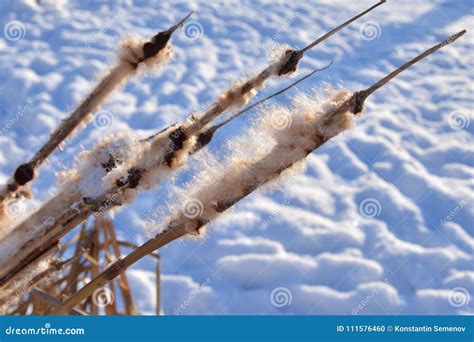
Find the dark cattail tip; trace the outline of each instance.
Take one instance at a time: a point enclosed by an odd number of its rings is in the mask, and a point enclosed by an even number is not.
[[[12,182],[7,184],[7,189],[9,192],[13,192],[17,190],[18,190],[19,186],[16,182]]]
[[[185,130],[185,128],[181,126],[180,126],[174,130],[170,133],[168,137],[172,143],[171,149],[165,153],[164,159],[165,163],[169,166],[171,166],[176,156],[176,152],[180,150],[184,147],[184,142],[186,141],[187,137]]]
[[[94,199],[91,197],[82,197],[82,201],[86,204],[92,204],[94,203]]]
[[[129,174],[128,180],[129,186],[129,188],[133,189],[137,187],[142,177],[142,172],[140,169],[134,168],[130,168],[132,169],[128,170]]]
[[[368,97],[368,93],[367,92],[363,90],[364,91],[359,91],[354,93],[353,98],[353,108],[352,113],[356,115],[357,114],[361,113],[363,111],[364,103],[367,97]]]
[[[165,31],[157,33],[150,41],[144,44],[143,49],[144,55],[144,59],[150,58],[156,56],[161,50],[165,48],[171,37],[174,31],[182,26],[185,20],[186,20],[193,14],[192,10],[188,15],[181,20],[175,25]]]
[[[452,42],[454,41],[466,33],[468,31],[465,29],[451,36],[447,39],[448,42]]]
[[[303,57],[304,51],[302,50],[294,50],[290,49],[285,52],[288,56],[288,58],[286,62],[282,65],[278,71],[279,76],[292,73],[297,70],[298,63],[301,59]]]
[[[209,144],[213,137],[215,130],[211,129],[210,129],[204,132],[200,133],[197,139],[197,146],[199,150]]]
[[[132,189],[136,188],[139,184],[140,181],[142,177],[142,170],[132,167],[134,168],[129,169],[128,171],[128,175],[126,179],[117,179],[116,182],[116,186],[121,187],[128,185],[129,188]]]
[[[167,31],[163,31],[165,32],[160,32],[152,38],[149,42],[145,43],[143,47],[144,59],[147,59],[155,56],[163,49],[164,49],[168,42],[171,36],[171,32]]]
[[[31,181],[34,177],[34,166],[29,163],[24,163],[19,166],[16,170],[14,176],[15,182],[19,185],[23,185]]]

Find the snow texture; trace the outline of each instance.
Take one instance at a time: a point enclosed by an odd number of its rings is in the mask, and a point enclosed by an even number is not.
[[[362,118],[354,120],[354,127],[336,137],[308,157],[306,171],[293,174],[266,191],[249,196],[207,230],[204,237],[174,242],[159,252],[162,258],[162,312],[169,315],[207,314],[474,314],[474,279],[473,260],[474,236],[473,175],[473,14],[472,1],[388,2],[304,55],[296,76],[334,60],[333,66],[290,91],[290,95],[313,91],[322,95],[326,84],[354,91],[365,88],[396,67],[462,28],[469,33],[402,74],[368,99]],[[108,140],[110,150],[120,140],[124,158],[134,154],[136,140],[206,109],[222,91],[266,67],[267,55],[277,43],[301,48],[330,29],[374,3],[369,1],[284,1],[154,2],[134,1],[84,2],[19,0],[1,2],[0,73],[0,182],[5,183],[17,165],[27,160],[45,142],[52,131],[115,60],[121,41],[135,34],[145,39],[175,23],[192,9],[197,13],[172,38],[174,55],[157,75],[146,70],[110,97],[102,109],[95,113],[92,122],[50,157],[31,186],[35,199],[11,203],[7,208],[10,222],[17,222],[55,194],[61,186],[55,175],[75,168],[94,169],[94,161],[78,154]],[[226,141],[244,135],[257,113],[252,111],[218,132],[208,148],[189,160],[195,169],[179,173],[157,189],[139,194],[135,201],[116,213],[114,219],[122,239],[141,244],[148,238],[147,227],[156,230],[156,213],[172,202],[177,189],[185,189],[194,175],[214,163],[202,163],[207,152],[225,162]],[[147,257],[128,273],[141,313],[154,313],[155,260]],[[84,177],[81,190],[90,196],[102,191],[104,186]],[[263,136],[257,131],[246,147],[246,153],[257,153]],[[267,95],[289,81],[273,78],[260,93]],[[291,100],[284,96],[275,101],[287,107]],[[0,252],[9,255],[11,247]]]

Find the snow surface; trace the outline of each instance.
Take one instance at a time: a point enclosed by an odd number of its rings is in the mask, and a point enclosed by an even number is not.
[[[469,33],[408,71],[375,94],[367,101],[365,113],[352,130],[334,139],[309,157],[306,172],[290,177],[276,187],[250,196],[217,223],[210,226],[204,237],[175,242],[160,251],[162,258],[162,312],[170,314],[474,314],[473,225],[473,74],[474,66],[472,1],[464,1],[388,2],[308,53],[302,61],[298,74],[334,61],[332,67],[290,91],[289,95],[330,84],[354,91],[367,87],[387,72],[464,27]],[[204,107],[233,82],[264,67],[268,48],[275,42],[301,47],[376,1],[244,1],[192,2],[100,1],[82,2],[21,0],[1,2],[0,73],[0,183],[4,183],[17,165],[30,157],[112,61],[120,39],[134,33],[146,37],[170,26],[192,10],[196,12],[186,26],[173,37],[175,56],[160,73],[135,78],[109,100],[88,127],[64,145],[64,152],[56,152],[41,170],[40,177],[32,186],[37,199],[14,204],[9,213],[17,220],[58,191],[54,173],[72,168],[74,156],[109,134],[131,128],[143,137]],[[122,238],[139,244],[148,238],[147,225],[170,199],[169,192],[183,186],[194,173],[186,170],[155,191],[141,194],[134,203],[117,213],[114,219]],[[141,261],[128,273],[141,313],[154,313],[155,260],[151,258]],[[243,134],[251,113],[218,133],[209,150],[218,154],[225,140]],[[268,94],[289,82],[272,81],[263,93]],[[276,102],[288,104],[288,96],[281,96]]]

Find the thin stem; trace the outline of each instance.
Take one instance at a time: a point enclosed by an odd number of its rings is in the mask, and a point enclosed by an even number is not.
[[[442,42],[430,48],[416,57],[409,61],[390,73],[368,88],[355,93],[352,100],[354,101],[354,109],[353,113],[356,114],[362,111],[363,104],[367,97],[386,84],[391,80],[404,71],[413,65],[427,57],[438,50],[450,44],[455,41],[467,32],[466,30],[463,30],[449,37]]]
[[[118,260],[105,269],[102,273],[97,276],[90,282],[70,297],[58,307],[54,309],[50,314],[53,315],[62,315],[68,312],[83,300],[93,294],[94,291],[116,277],[130,266],[155,250],[187,234],[187,229],[183,226],[172,229],[168,229],[159,234],[154,238],[148,241],[122,259]]]
[[[35,155],[31,158],[29,162],[22,164],[16,169],[13,176],[5,188],[0,194],[0,206],[7,197],[11,197],[21,187],[33,180],[37,169],[48,157],[72,132],[76,130],[89,114],[94,112],[102,103],[109,94],[131,74],[135,72],[138,64],[126,63],[118,63],[99,83],[92,91],[68,117],[62,121],[60,125],[51,135],[47,143],[41,147]],[[143,48],[144,56],[140,63],[154,56],[165,47],[169,40],[172,33],[183,24],[183,22],[194,12],[190,12],[186,17],[166,31],[158,33],[148,42],[144,44]]]
[[[442,42],[432,47],[403,65],[398,68],[380,80],[370,87],[364,90],[367,94],[367,96],[371,94],[383,86],[402,72],[423,59],[427,57],[436,51],[450,44],[459,38],[467,32],[466,30],[463,30],[449,37]]]
[[[93,293],[95,289],[103,285],[120,274],[133,264],[147,255],[175,240],[189,233],[185,220],[176,226],[171,223],[167,226],[165,230],[133,251],[124,258],[117,261],[97,276],[90,282],[69,298],[59,307],[53,310],[51,314],[56,315],[65,314]],[[239,194],[231,200],[225,198],[222,203],[216,202],[214,206],[219,213],[221,213],[228,209],[264,184],[272,180],[276,174],[277,175],[294,164],[298,160],[289,160],[280,165],[277,170],[273,174],[246,188],[245,192]],[[397,69],[402,71],[438,49],[449,44],[462,35],[467,31],[463,30],[425,52],[416,58]],[[384,84],[399,73],[395,71],[367,90],[368,95]],[[315,150],[329,139],[321,136],[316,139],[317,143],[306,151],[306,155]],[[353,99],[348,99],[331,113],[337,114],[342,111],[346,111]],[[263,158],[273,160],[280,151],[276,148]],[[271,165],[271,163],[260,160],[255,166],[258,170],[258,165]],[[203,222],[202,226],[210,222]]]
[[[215,131],[224,125],[250,110],[263,103],[283,93],[292,88],[303,81],[312,76],[317,72],[325,70],[333,64],[332,60],[328,65],[322,68],[314,70],[292,83],[286,87],[250,105],[238,112],[234,114],[222,122],[211,127],[209,130]]]
[[[327,39],[338,31],[364,15],[371,11],[385,2],[385,0],[383,0],[368,9],[360,13],[354,17],[343,23],[314,41],[304,48],[300,50],[291,49],[287,50],[288,58],[285,64],[281,66],[278,75],[283,75],[294,72],[297,68],[299,62],[303,57],[304,53],[322,42]]]
[[[315,46],[319,44],[346,26],[363,16],[382,4],[386,2],[386,0],[383,0],[378,3],[348,20],[325,34],[304,48],[305,49],[299,50],[302,52],[306,52],[306,51],[311,49]]]
[[[171,33],[175,31],[177,29],[181,27],[184,23],[194,12],[195,11],[189,11],[191,12],[175,25],[171,27],[168,31]]]
[[[54,307],[56,307],[60,305],[60,301],[55,297],[43,290],[38,288],[34,288],[31,293],[31,296],[40,300],[41,301]],[[81,310],[77,309],[72,309],[69,313],[72,315],[80,315],[84,316],[88,315],[88,314]]]

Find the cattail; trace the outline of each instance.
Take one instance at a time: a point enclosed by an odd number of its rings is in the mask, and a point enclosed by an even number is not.
[[[327,39],[338,31],[371,11],[385,2],[385,0],[383,0],[336,27],[314,41],[304,48],[299,50],[291,48],[286,50],[276,61],[266,68],[255,77],[241,84],[235,86],[227,91],[219,97],[217,102],[205,113],[199,118],[199,127],[188,128],[198,130],[221,114],[223,109],[232,108],[235,104],[242,103],[246,104],[251,96],[255,95],[257,90],[261,88],[266,80],[273,76],[280,76],[292,74],[296,71],[299,62],[307,51],[313,48]]]
[[[180,149],[183,141],[201,133],[206,125],[228,111],[244,105],[248,103],[249,99],[256,95],[258,90],[262,88],[267,80],[272,77],[278,77],[293,74],[296,70],[299,62],[303,57],[305,53],[327,39],[340,30],[371,11],[385,2],[385,0],[383,0],[374,5],[331,30],[308,45],[304,48],[299,50],[291,48],[287,49],[281,54],[263,70],[255,76],[244,82],[240,82],[234,85],[220,95],[215,102],[204,113],[192,115],[190,120],[184,124],[177,127],[172,136],[177,142],[173,148],[174,151]],[[172,163],[174,154],[172,150],[169,155],[168,163]],[[154,138],[155,136],[150,137],[150,139]]]
[[[271,143],[265,145],[250,157],[242,158],[242,151],[237,148],[244,148],[249,138],[246,134],[230,151],[230,156],[224,166],[217,170],[213,167],[203,171],[188,188],[187,198],[191,197],[193,208],[189,211],[185,206],[169,219],[167,226],[153,238],[122,259],[116,261],[84,287],[69,298],[58,308],[52,311],[54,315],[66,313],[76,305],[92,294],[94,290],[114,278],[140,259],[159,248],[187,234],[199,234],[205,226],[242,199],[264,185],[279,178],[282,174],[304,160],[307,155],[336,135],[350,127],[355,114],[361,113],[365,99],[371,94],[407,68],[439,49],[453,42],[467,31],[463,30],[403,65],[367,89],[352,94],[347,91],[331,92],[327,99],[319,101],[307,97],[298,99],[292,107],[283,109],[292,113],[292,119],[289,125],[279,130],[268,126],[265,120],[271,120],[275,113],[271,112],[263,116],[258,126],[258,132],[266,131],[266,139],[271,138]]]
[[[4,213],[4,202],[10,198],[18,197],[20,190],[24,190],[25,185],[35,178],[36,170],[59,145],[83,124],[91,119],[91,113],[97,110],[110,95],[114,91],[130,77],[145,68],[156,68],[164,63],[171,54],[170,38],[173,32],[182,25],[185,20],[192,14],[192,12],[176,25],[165,31],[157,33],[150,41],[143,41],[139,39],[133,39],[123,42],[118,58],[117,64],[108,71],[101,79],[98,84],[69,116],[61,122],[60,126],[52,133],[48,141],[33,157],[29,162],[19,165],[13,176],[0,191],[0,222]]]
[[[340,132],[350,127],[353,115],[347,110],[340,112],[337,120],[328,120],[332,113],[340,108],[352,95],[346,91],[332,91],[328,99],[320,101],[307,96],[300,96],[296,98],[293,106],[286,108],[272,108],[261,114],[256,124],[246,132],[244,136],[230,142],[227,150],[223,154],[227,156],[226,161],[216,160],[208,157],[206,163],[209,167],[197,175],[187,188],[183,190],[183,195],[177,199],[178,207],[178,214],[170,220],[169,227],[183,226],[188,233],[197,234],[203,227],[237,202],[261,186],[279,178],[283,172],[288,172],[291,167],[302,160],[317,147]],[[194,212],[190,210],[191,206],[198,209]],[[252,142],[251,146],[247,143],[251,138]],[[278,122],[280,118],[289,119]]]
[[[166,163],[170,152],[176,142],[168,138],[175,132],[174,127],[169,127],[161,134],[156,135],[152,140],[140,140],[131,132],[124,132],[105,138],[91,151],[83,151],[76,159],[77,168],[60,175],[61,192],[50,200],[16,227],[8,227],[0,239],[0,246],[5,246],[0,257],[0,286],[9,280],[27,264],[39,262],[46,251],[55,246],[61,237],[92,214],[98,216],[119,205],[132,201],[138,191],[137,187],[149,189],[157,185],[181,165],[188,155],[196,152],[195,139],[186,139],[174,158],[175,162],[171,164]],[[249,106],[232,117],[237,116],[293,87],[322,69],[316,69],[283,89]],[[22,263],[10,261],[23,259]],[[218,129],[214,126],[213,133]]]
[[[86,188],[96,189],[104,194],[94,198],[95,193],[84,195],[84,189],[78,188],[78,184],[87,185],[88,181],[83,182],[80,174],[68,173],[69,185],[63,186],[66,190],[50,200],[0,241],[0,245],[13,241],[21,241],[20,246],[16,245],[15,256],[23,259],[27,262],[37,262],[42,253],[69,230],[84,220],[94,211],[101,213],[112,207],[132,200],[139,184],[142,188],[148,189],[155,185],[172,170],[182,165],[189,153],[198,150],[209,142],[217,127],[206,131],[206,126],[222,114],[234,108],[244,105],[262,86],[269,77],[286,75],[294,72],[305,52],[328,38],[336,32],[380,5],[385,1],[380,2],[330,31],[301,50],[289,49],[274,62],[254,77],[225,91],[209,109],[201,115],[193,116],[183,124],[169,127],[145,140],[141,140],[140,152],[135,163],[125,162],[113,170],[121,160],[111,153],[107,161],[101,161],[103,168],[109,173],[99,187],[91,186]],[[0,259],[0,285],[12,275],[21,269],[21,265],[7,262],[13,255]],[[181,23],[169,30],[174,31]],[[33,232],[30,227],[38,227]],[[134,56],[133,48],[130,55]],[[98,172],[103,172],[99,167]]]

